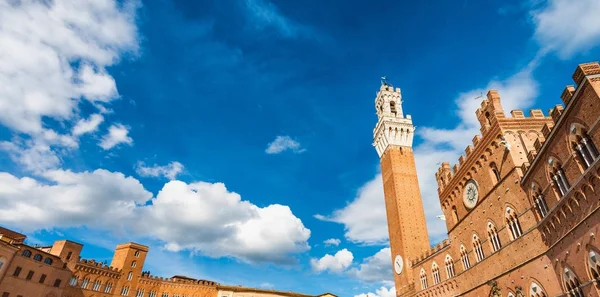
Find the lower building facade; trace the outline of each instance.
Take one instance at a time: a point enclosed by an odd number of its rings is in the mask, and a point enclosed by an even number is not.
[[[26,236],[22,234],[0,227],[0,297],[116,297],[120,296],[145,297],[316,297],[313,295],[251,288],[239,286],[226,286],[213,281],[201,280],[179,275],[168,278],[154,276],[142,269],[149,251],[147,246],[131,242],[118,245],[110,264],[79,257],[84,245],[68,240],[60,240],[48,247],[30,246],[24,243]],[[337,297],[331,294],[318,295],[328,297]]]

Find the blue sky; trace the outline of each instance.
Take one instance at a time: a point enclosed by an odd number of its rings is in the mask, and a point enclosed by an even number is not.
[[[440,214],[433,175],[442,160],[453,164],[478,130],[474,116],[479,94],[498,88],[506,110],[536,107],[546,111],[561,101],[559,97],[577,64],[597,60],[600,52],[600,5],[595,0],[499,1],[435,1],[424,4],[417,1],[297,1],[241,0],[205,1],[161,0],[45,1],[0,1],[0,204],[0,224],[28,234],[30,243],[48,244],[63,237],[85,243],[84,257],[110,261],[115,244],[133,240],[152,247],[146,267],[158,276],[181,274],[228,284],[270,288],[315,294],[330,291],[341,296],[393,296],[393,287],[377,154],[371,145],[375,122],[374,99],[382,75],[402,90],[405,113],[411,114],[417,129],[415,151],[432,245],[445,238],[445,224],[434,217]]]

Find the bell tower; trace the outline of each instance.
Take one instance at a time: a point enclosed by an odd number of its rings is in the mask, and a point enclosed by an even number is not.
[[[410,261],[430,248],[423,205],[421,198],[412,146],[415,128],[410,115],[403,116],[400,88],[395,88],[383,78],[381,87],[375,99],[375,105],[378,121],[374,130],[374,140],[373,144],[379,156],[383,183],[393,268],[394,278],[397,295],[401,296],[411,292],[408,285],[414,282]]]

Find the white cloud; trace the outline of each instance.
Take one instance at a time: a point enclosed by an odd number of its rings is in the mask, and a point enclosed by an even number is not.
[[[100,124],[104,121],[104,117],[100,114],[94,114],[89,117],[89,119],[80,119],[72,129],[72,131],[73,135],[78,136],[88,133],[96,131]]]
[[[127,127],[123,125],[119,124],[115,124],[110,127],[107,134],[100,140],[99,146],[106,150],[110,149],[122,143],[130,145],[133,143],[133,139],[128,136],[129,131]]]
[[[62,163],[58,156],[48,145],[41,143],[30,142],[26,144],[19,145],[11,142],[0,142],[0,150],[3,150],[7,152],[13,161],[21,166],[25,169],[32,172],[39,173],[49,169],[57,168]]]
[[[140,161],[136,166],[136,171],[140,176],[149,177],[156,177],[163,176],[171,180],[176,179],[177,175],[181,173],[184,169],[184,166],[180,163],[175,161],[171,162],[167,165],[161,166],[155,164],[152,166],[145,166],[145,163]]]
[[[342,249],[333,255],[327,254],[319,259],[313,258],[309,261],[313,270],[317,272],[330,271],[334,273],[340,273],[347,269],[351,265],[354,258],[352,253],[346,249]]]
[[[301,26],[295,23],[280,13],[277,7],[272,3],[267,0],[246,0],[245,3],[246,8],[256,28],[261,30],[266,27],[273,27],[282,35],[286,37],[296,37],[303,29]]]
[[[341,240],[336,238],[332,238],[325,240],[324,243],[327,246],[338,246],[341,242]]]
[[[335,211],[330,216],[318,215],[314,215],[317,219],[344,224],[345,228],[345,236],[347,240],[357,243],[374,244],[385,244],[388,240],[388,230],[381,175],[379,173],[374,179],[368,182],[359,189],[357,196],[353,201],[343,208]]]
[[[367,293],[363,293],[358,295],[353,296],[355,297],[396,297],[396,291],[395,287],[390,287],[392,288],[388,289],[385,287],[380,287],[382,288],[376,290],[376,293],[370,293],[372,292]]]
[[[283,152],[289,150],[295,153],[301,153],[306,150],[301,147],[300,143],[288,136],[277,136],[273,142],[269,143],[267,149],[264,151],[268,154],[278,154]]]
[[[544,6],[531,12],[532,18],[535,25],[535,29],[534,38],[539,42],[542,47],[542,51],[557,51],[560,57],[565,59],[573,56],[579,52],[585,52],[590,50],[600,44],[600,2],[596,0],[546,0]]]
[[[270,283],[266,282],[262,283],[260,285],[261,288],[269,289],[273,289],[274,287],[274,285]]]
[[[393,281],[391,251],[389,247],[386,247],[377,252],[375,255],[365,258],[358,268],[353,268],[348,271],[348,274],[366,283],[383,283],[389,285],[393,285]]]
[[[25,230],[36,230],[57,227],[74,227],[86,225],[118,230],[130,223],[136,204],[143,204],[153,196],[136,180],[119,173],[115,173],[100,169],[93,172],[74,173],[70,171],[58,170],[48,171],[43,174],[52,184],[45,184],[28,177],[18,178],[8,173],[0,173],[0,204],[4,205],[0,211],[0,222],[18,226]]]
[[[91,102],[107,102],[119,96],[114,81],[104,68],[117,62],[123,53],[137,51],[138,41],[135,23],[136,2],[128,1],[118,4],[115,0],[85,1],[69,0],[61,1],[42,1],[24,0],[22,1],[0,1],[0,81],[0,123],[15,131],[35,135],[43,132],[43,117],[50,117],[60,121],[72,119],[76,113],[78,104],[82,98]]]
[[[0,222],[31,231],[35,230],[85,226],[96,229],[122,233],[127,236],[156,238],[164,243],[166,249],[170,251],[188,250],[212,257],[232,257],[248,262],[292,263],[294,254],[306,251],[310,248],[307,242],[310,232],[287,206],[274,204],[262,208],[242,199],[237,193],[229,192],[224,184],[199,182],[188,184],[178,181],[171,181],[165,184],[155,199],[134,177],[127,177],[120,173],[100,169],[95,171],[78,173],[62,170],[47,171],[41,174],[51,183],[44,183],[28,177],[18,178],[8,173],[0,173]]]

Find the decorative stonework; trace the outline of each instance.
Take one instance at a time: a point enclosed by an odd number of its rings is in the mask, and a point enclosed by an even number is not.
[[[394,89],[390,84],[382,84],[380,90],[377,94],[375,101],[375,106],[378,117],[378,122],[374,130],[374,136],[373,145],[376,149],[377,153],[381,157],[386,150],[390,145],[406,147],[412,147],[413,138],[415,129],[410,115],[403,116],[402,107],[401,93],[399,88]]]

